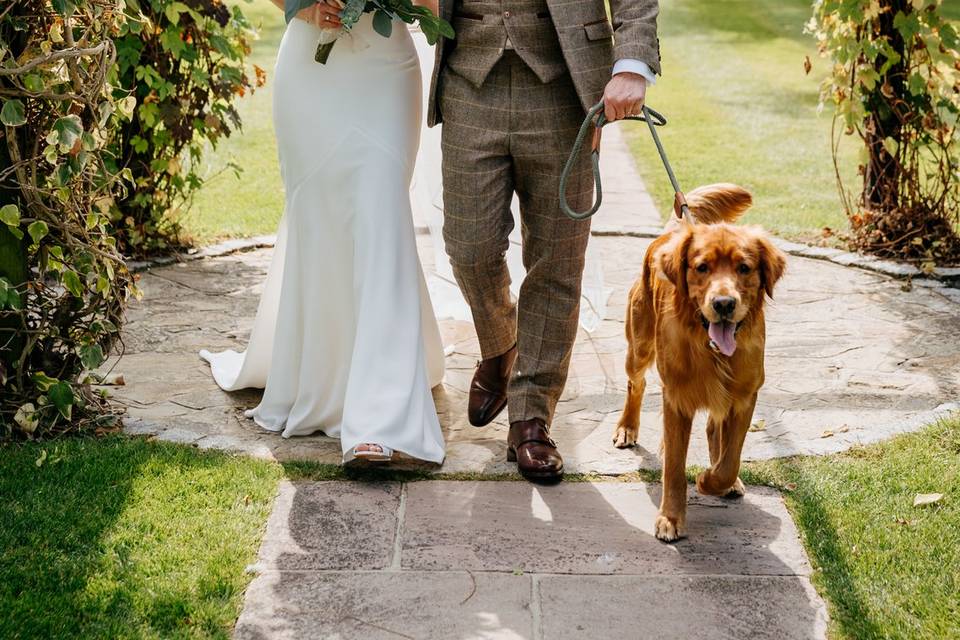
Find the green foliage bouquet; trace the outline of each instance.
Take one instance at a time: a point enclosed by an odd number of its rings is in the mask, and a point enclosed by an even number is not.
[[[364,13],[373,13],[372,26],[382,37],[390,37],[392,33],[393,20],[398,19],[407,24],[417,23],[424,34],[429,44],[434,45],[440,37],[454,38],[453,27],[446,21],[432,13],[427,7],[414,5],[411,0],[337,0],[342,6],[340,18],[343,27],[339,30],[327,30],[319,43],[315,58],[319,62],[325,64],[339,35],[343,32],[349,32],[356,24]],[[288,23],[302,10],[317,4],[319,0],[287,0],[285,7],[285,16]]]

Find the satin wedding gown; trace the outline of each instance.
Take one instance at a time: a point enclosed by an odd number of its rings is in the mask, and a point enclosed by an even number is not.
[[[265,388],[261,404],[246,413],[260,426],[288,437],[321,432],[340,439],[344,453],[363,443],[377,443],[413,457],[439,463],[444,459],[444,442],[430,389],[442,381],[445,355],[417,253],[409,191],[421,132],[422,86],[419,59],[410,32],[396,21],[390,39],[374,32],[369,13],[335,46],[326,66],[313,61],[320,31],[302,20],[292,20],[282,38],[275,73],[274,120],[287,203],[246,352],[201,353],[219,386],[228,391],[251,387]]]

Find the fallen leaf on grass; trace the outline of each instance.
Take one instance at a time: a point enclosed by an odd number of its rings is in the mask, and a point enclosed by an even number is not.
[[[917,494],[914,499],[913,504],[914,507],[931,505],[940,502],[944,495],[940,493],[931,493],[929,494]]]
[[[792,482],[789,482],[784,485],[783,486],[784,490],[790,492],[795,491],[797,488],[797,484]]]
[[[766,423],[764,419],[760,419],[749,426],[748,431],[753,432],[763,431],[766,427]]]

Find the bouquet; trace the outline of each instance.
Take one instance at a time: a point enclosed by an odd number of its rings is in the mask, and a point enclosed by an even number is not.
[[[391,37],[394,17],[408,24],[418,23],[429,44],[434,45],[440,37],[454,38],[454,30],[450,24],[425,7],[414,5],[411,0],[336,0],[343,7],[340,16],[342,29],[324,29],[315,57],[317,62],[325,64],[336,41],[343,32],[349,32],[364,13],[373,13],[372,25],[375,31],[384,37]],[[324,0],[285,0],[285,17],[288,24],[298,12]]]

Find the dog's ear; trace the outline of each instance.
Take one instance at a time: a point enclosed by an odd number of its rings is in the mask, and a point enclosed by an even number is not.
[[[659,249],[655,258],[658,276],[673,284],[685,296],[687,288],[686,275],[688,265],[687,257],[689,248],[692,241],[692,234],[690,226],[685,226],[673,232],[674,237]]]
[[[761,284],[766,295],[772,298],[774,286],[784,273],[786,268],[786,256],[780,249],[775,246],[765,234],[761,232],[756,237],[759,254],[759,261]]]

